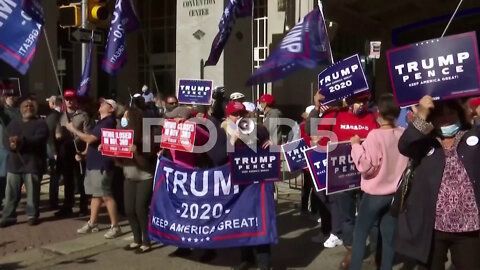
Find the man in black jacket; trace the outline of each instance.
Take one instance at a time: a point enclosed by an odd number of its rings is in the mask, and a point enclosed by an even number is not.
[[[47,124],[36,116],[37,108],[36,102],[28,98],[21,102],[20,107],[22,118],[21,120],[14,120],[7,126],[7,138],[5,138],[5,144],[9,146],[10,152],[7,167],[7,181],[5,205],[0,226],[3,227],[16,223],[16,208],[21,198],[21,190],[22,184],[25,184],[27,195],[27,203],[26,212],[28,216],[28,223],[31,225],[38,225],[41,177],[46,167],[46,144],[48,136],[48,128]]]

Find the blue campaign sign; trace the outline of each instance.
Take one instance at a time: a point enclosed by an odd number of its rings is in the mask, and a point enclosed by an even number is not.
[[[308,168],[312,177],[316,191],[323,191],[326,187],[326,177],[327,155],[325,152],[321,150],[321,147],[317,146],[306,150],[304,154],[307,161]]]
[[[22,0],[14,0],[10,1],[0,1],[1,5],[0,12],[0,58],[18,71],[19,73],[24,74],[26,73],[36,52],[36,48],[41,32],[42,24],[29,17],[22,9]]]
[[[462,97],[480,95],[480,71],[478,49],[475,31],[466,33],[421,42],[389,50],[387,56],[392,87],[398,104],[403,107],[417,104],[420,99],[426,95],[432,96],[435,100],[452,99]]]
[[[329,143],[327,146],[327,184],[326,191],[327,195],[360,188],[361,175],[356,168],[351,153],[352,148],[349,140],[344,142],[334,143]]]
[[[213,81],[209,80],[198,80],[180,79],[179,81],[177,95],[179,103],[186,104],[194,104],[207,105],[211,105]]]
[[[149,235],[151,239],[165,244],[185,248],[192,248],[209,249],[274,244],[278,242],[275,205],[273,195],[273,183],[265,183],[242,186],[233,185],[230,178],[228,165],[207,170],[189,169],[176,164],[162,157],[158,163],[155,175],[154,191],[150,209],[149,224]]]
[[[284,155],[289,171],[292,172],[308,168],[307,167],[307,163],[303,152],[309,148],[303,138],[299,140],[294,141],[282,145],[282,151]]]
[[[234,152],[230,154],[230,165],[232,182],[236,184],[246,185],[253,183],[258,182],[281,181],[281,161],[279,152],[272,152],[268,149],[259,148],[255,150],[248,147],[237,147]]]
[[[369,90],[369,86],[358,54],[344,59],[327,68],[318,75],[318,86],[321,92],[326,97],[322,104],[328,104],[357,94]]]

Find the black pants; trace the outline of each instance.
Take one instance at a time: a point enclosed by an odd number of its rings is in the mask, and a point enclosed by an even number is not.
[[[244,262],[252,262],[252,264],[255,260],[254,251],[256,252],[257,256],[258,268],[263,269],[270,269],[271,267],[271,254],[270,245],[261,245],[257,246],[247,247],[242,247],[241,250],[241,261]]]
[[[329,199],[326,195],[325,191],[316,192],[315,189],[313,192],[314,194],[317,210],[320,216],[322,222],[321,223],[321,232],[326,235],[330,235],[328,234],[333,233],[335,234],[336,233],[332,231],[332,216],[331,211],[330,204],[332,204]]]
[[[126,214],[133,233],[135,243],[146,245],[150,245],[150,240],[148,236],[148,221],[149,205],[151,200],[153,179],[147,180],[135,181],[126,179],[124,182],[124,202]]]
[[[480,269],[480,238],[479,231],[467,233],[444,233],[446,232],[435,231],[433,237],[431,252],[429,262],[427,265],[423,265],[420,269],[438,270],[444,270],[447,259],[447,254],[450,249],[452,262],[456,270],[476,270]]]
[[[75,201],[75,193],[76,189],[80,196],[80,203],[79,207],[81,212],[88,210],[88,198],[85,193],[84,184],[84,179],[86,168],[84,161],[81,163],[82,169],[83,174],[80,173],[80,163],[76,161],[72,160],[68,162],[60,161],[60,172],[63,178],[64,184],[64,189],[65,197],[62,209],[70,210],[73,208]]]

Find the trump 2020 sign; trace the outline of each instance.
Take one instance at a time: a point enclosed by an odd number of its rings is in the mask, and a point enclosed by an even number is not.
[[[387,58],[392,86],[398,105],[404,107],[416,104],[424,95],[430,95],[436,100],[450,99],[462,97],[480,95],[480,71],[478,49],[475,31],[462,34],[424,41],[419,43],[393,49],[387,52]]]
[[[229,166],[227,165],[206,170],[186,168],[162,157],[158,163],[150,212],[149,223],[149,234],[151,239],[165,244],[186,248],[204,248],[208,249],[273,244],[279,242],[276,227],[276,217],[275,204],[273,196],[273,183],[266,182],[244,186],[234,185],[231,180]]]

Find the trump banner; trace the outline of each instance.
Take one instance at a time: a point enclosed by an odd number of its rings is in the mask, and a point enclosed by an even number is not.
[[[115,75],[119,72],[126,62],[127,58],[126,41],[126,34],[139,28],[139,21],[135,13],[133,3],[129,0],[116,0],[107,41],[104,57],[102,63],[102,69],[110,75]]]
[[[307,161],[307,165],[314,183],[315,189],[318,192],[324,190],[326,187],[326,174],[327,158],[327,154],[318,146],[305,150],[304,154]]]
[[[22,0],[0,0],[0,58],[19,72],[24,75],[27,71],[30,65],[36,51],[36,47],[41,33],[42,25],[43,24],[33,19],[22,10]]]
[[[271,244],[276,244],[278,240],[276,225],[276,214],[273,193],[273,183],[264,183],[245,186],[238,186],[231,183],[228,165],[207,170],[185,168],[164,158],[160,158],[157,168],[149,219],[149,235],[152,240],[183,248],[189,248],[210,249]]]
[[[281,179],[281,166],[280,153],[276,151],[270,151],[270,149],[264,149],[259,147],[258,149],[254,150],[248,147],[236,147],[234,152],[230,154],[230,159],[231,177],[234,184],[246,185],[259,182],[280,181]]]
[[[331,49],[323,15],[320,9],[317,8],[308,14],[293,27],[273,53],[268,57],[263,65],[257,70],[253,74],[247,82],[247,86],[271,82],[282,79],[304,68],[312,69],[322,64],[332,64],[331,59]]]
[[[228,2],[219,23],[219,31],[213,41],[210,54],[206,62],[205,61],[205,66],[213,66],[217,64],[227,42],[231,33],[237,17],[239,18],[252,16],[253,10],[253,0],[228,0]]]
[[[323,104],[327,104],[345,99],[346,98],[369,90],[369,86],[358,54],[342,60],[327,68],[318,75],[318,88],[325,97]]]
[[[87,97],[89,93],[91,80],[92,57],[93,43],[93,39],[92,37],[89,44],[87,57],[83,71],[82,76],[80,83],[80,86],[77,91],[77,96],[82,97]]]
[[[326,191],[327,195],[341,192],[360,188],[361,175],[356,168],[351,153],[352,148],[349,140],[344,142],[332,143],[328,143],[327,148],[327,174]]]
[[[196,80],[180,79],[178,86],[177,95],[179,103],[184,104],[192,104],[207,105],[211,105],[213,81],[209,80]]]
[[[132,130],[108,129],[102,129],[102,139],[101,137],[102,146],[101,151],[102,155],[115,157],[126,158],[133,158],[133,153],[131,150],[131,146],[133,145],[134,131]]]
[[[436,100],[452,99],[462,97],[480,95],[480,72],[478,48],[475,31],[466,33],[429,40],[389,50],[387,53],[387,58],[392,87],[398,104],[403,107],[414,105],[425,95],[430,95]]]
[[[186,121],[178,122],[174,120],[170,119],[165,119],[161,139],[161,148],[165,148],[173,150],[177,150],[187,152],[193,152],[194,145],[196,132],[196,122]]]
[[[293,172],[307,168],[307,163],[305,157],[304,152],[309,148],[304,139],[298,139],[300,140],[293,141],[289,143],[284,144],[281,146],[284,156],[289,172]]]
[[[24,12],[34,20],[43,25],[45,22],[44,17],[44,13],[43,8],[40,2],[40,0],[22,0],[22,8]]]

